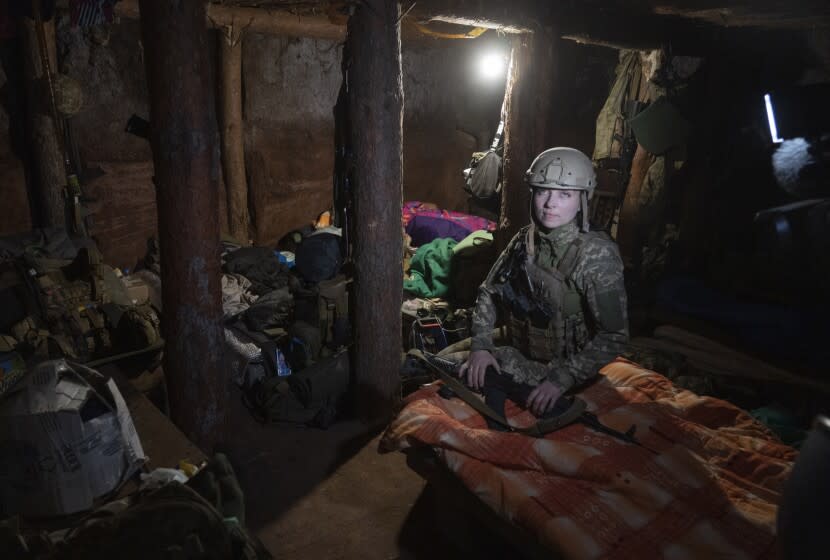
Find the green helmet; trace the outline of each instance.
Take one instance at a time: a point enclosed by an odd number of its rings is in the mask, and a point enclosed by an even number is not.
[[[525,175],[525,180],[529,186],[539,188],[570,190],[579,190],[585,192],[590,200],[596,186],[596,174],[591,160],[585,154],[573,148],[563,147],[556,147],[545,150],[534,159]]]

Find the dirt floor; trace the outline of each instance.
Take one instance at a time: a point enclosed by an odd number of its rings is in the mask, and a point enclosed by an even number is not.
[[[231,421],[234,437],[227,450],[246,496],[248,524],[275,557],[281,559],[440,559],[466,556],[461,549],[449,543],[434,522],[433,500],[422,479],[406,466],[406,458],[401,453],[379,454],[377,448],[379,435],[368,435],[364,425],[354,420],[341,421],[326,430],[274,425],[261,425],[255,421],[241,404],[234,404]]]
[[[430,486],[407,465],[407,457],[401,453],[379,454],[378,449],[379,432],[370,433],[365,424],[352,419],[341,419],[325,430],[281,424],[259,424],[242,403],[240,391],[234,387],[228,419],[230,440],[218,450],[225,452],[233,465],[246,499],[246,524],[277,560],[322,559],[364,560],[419,559],[441,560],[473,557],[482,560],[493,558],[520,558],[507,543],[461,507],[470,499],[476,506],[473,494],[463,493],[463,504],[450,496],[448,488]],[[135,364],[103,367],[102,371],[116,370],[136,382],[136,374],[149,368],[139,359]],[[164,408],[163,385],[156,385],[146,394],[160,407]]]

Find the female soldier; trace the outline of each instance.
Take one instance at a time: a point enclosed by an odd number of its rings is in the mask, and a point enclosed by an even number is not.
[[[599,369],[621,353],[628,339],[627,314],[622,262],[616,244],[604,233],[590,232],[588,225],[588,203],[597,182],[591,160],[577,149],[560,147],[548,149],[535,158],[524,178],[531,189],[531,224],[518,232],[501,255],[480,287],[473,316],[470,353],[458,372],[472,388],[482,388],[487,367],[492,366],[501,374],[511,376],[514,381],[534,386],[525,405],[539,416],[548,411],[562,393],[593,378]],[[507,346],[495,346],[492,331],[501,316],[507,331]]]

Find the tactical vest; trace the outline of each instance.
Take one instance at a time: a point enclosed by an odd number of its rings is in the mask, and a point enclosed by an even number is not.
[[[535,263],[534,228],[529,228],[525,237],[516,248],[517,254],[524,257],[516,263],[505,263],[518,268],[504,275],[506,282],[502,303],[509,343],[533,360],[547,362],[555,358],[567,358],[581,351],[590,338],[586,322],[582,298],[572,278],[583,248],[591,238],[600,237],[606,235],[598,232],[580,233],[566,249],[556,268],[546,268]]]
[[[49,358],[64,357],[82,361],[108,356],[115,353],[142,349],[156,343],[160,338],[160,322],[155,312],[149,305],[133,306],[123,286],[112,269],[103,263],[100,253],[94,249],[81,249],[73,261],[53,259],[27,253],[18,259],[17,264],[21,283],[26,286],[30,308],[26,317],[11,326],[10,333],[29,353]]]

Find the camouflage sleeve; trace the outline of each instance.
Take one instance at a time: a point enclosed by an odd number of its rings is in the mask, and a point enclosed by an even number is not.
[[[611,240],[592,243],[584,249],[573,276],[585,304],[585,312],[590,331],[595,333],[579,353],[564,359],[554,360],[549,365],[548,380],[566,390],[592,379],[601,368],[625,351],[629,336],[627,310],[627,300],[624,283],[622,262],[617,246]]]
[[[471,321],[471,351],[486,350],[493,352],[495,348],[492,337],[492,332],[496,325],[498,314],[498,302],[501,291],[501,285],[496,281],[501,270],[512,254],[525,230],[523,229],[513,237],[505,249],[498,258],[478,290],[478,294]]]

